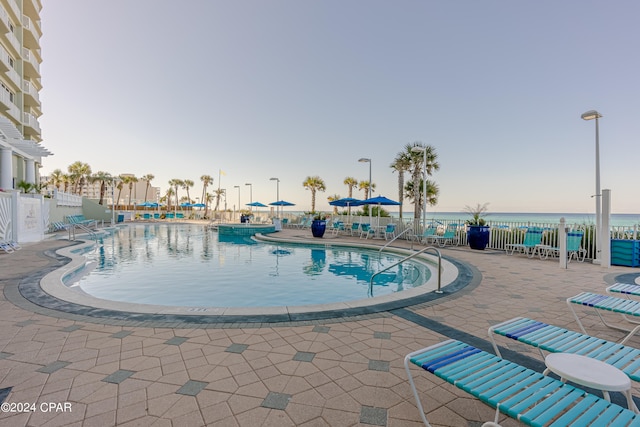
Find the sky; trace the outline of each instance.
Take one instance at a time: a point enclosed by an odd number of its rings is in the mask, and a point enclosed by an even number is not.
[[[438,203],[429,212],[462,212],[467,204],[488,203],[488,212],[594,213],[596,122],[581,120],[582,112],[599,110],[600,188],[611,190],[613,213],[640,213],[636,172],[640,156],[640,64],[639,2],[635,0],[596,1],[424,0],[238,0],[42,0],[42,144],[55,154],[43,159],[42,176],[78,161],[112,174],[155,175],[152,184],[165,192],[171,178],[194,180],[191,196],[201,195],[201,175],[215,177],[211,188],[226,188],[228,205],[276,201],[276,196],[296,204],[295,210],[310,210],[312,194],[301,185],[307,176],[320,176],[326,184],[326,191],[317,193],[316,210],[330,211],[327,196],[347,196],[346,176],[369,181],[369,165],[376,194],[398,200],[398,180],[390,165],[406,144],[418,141],[436,148],[440,169],[430,177],[439,187]],[[359,158],[371,158],[371,164],[358,162]]]

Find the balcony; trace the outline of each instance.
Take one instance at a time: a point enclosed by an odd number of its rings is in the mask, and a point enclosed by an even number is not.
[[[8,13],[3,5],[0,4],[0,34],[4,34],[9,32],[10,31],[9,22],[9,17]]]
[[[6,72],[12,69],[9,59],[9,55],[5,48],[4,47],[0,45],[0,72]]]
[[[23,32],[23,40],[24,46],[34,51],[39,49],[40,45],[39,41],[42,36],[42,31],[41,31],[39,23],[33,21],[32,19],[25,15],[24,14],[22,18]]]
[[[24,13],[32,17],[37,17],[42,9],[42,5],[40,0],[23,0],[23,9]]]
[[[34,53],[30,49],[23,48],[22,51],[23,67],[24,77],[35,78],[41,78],[40,70],[40,66]]]
[[[41,134],[40,126],[36,117],[30,113],[24,112],[23,117],[22,124],[24,125],[24,129],[23,133],[26,139],[35,139],[29,137],[35,134],[40,136]]]
[[[20,9],[18,5],[16,0],[8,0],[5,2],[9,5],[9,9],[7,9],[7,11],[11,16],[14,20],[14,22],[18,21],[20,16],[21,16]]]
[[[18,73],[15,69],[11,68],[6,72],[6,73],[9,78],[11,81],[15,86],[15,88],[19,88],[20,86],[21,79]]]
[[[24,80],[22,85],[22,89],[24,96],[24,104],[25,108],[36,108],[40,111],[41,103],[39,97],[39,93],[36,87],[30,81]]]
[[[6,90],[2,89],[0,91],[0,111],[10,110],[9,109],[15,105],[11,102],[9,93]]]

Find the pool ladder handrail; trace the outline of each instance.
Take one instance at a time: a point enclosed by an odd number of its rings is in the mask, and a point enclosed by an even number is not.
[[[388,242],[379,249],[379,253],[380,252],[387,247],[392,243],[399,238],[404,234],[410,231],[414,231],[412,227],[408,227],[403,231]],[[409,239],[411,243],[411,250],[413,250],[413,239]]]
[[[434,250],[438,257],[438,287],[434,292],[438,294],[444,293],[441,289],[441,281],[442,267],[441,269],[442,257],[440,251],[435,247],[429,246],[407,256],[393,264],[382,269],[376,272],[372,275],[370,279],[369,290],[369,296],[373,298],[373,281],[376,276],[381,273],[390,269],[431,249]]]
[[[69,240],[75,241],[76,240],[75,231],[76,227],[81,229],[81,230],[86,232],[90,237],[91,238],[97,242],[98,240],[98,235],[96,231],[89,228],[82,224],[74,223],[73,223],[71,227],[68,228],[69,238]]]

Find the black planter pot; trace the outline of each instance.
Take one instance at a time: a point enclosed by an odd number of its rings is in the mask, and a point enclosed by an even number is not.
[[[469,245],[471,249],[480,250],[484,250],[489,243],[490,233],[490,226],[469,226],[467,233],[467,238]]]
[[[326,228],[326,220],[313,220],[311,227],[311,229],[313,237],[315,237],[322,238],[325,232]]]

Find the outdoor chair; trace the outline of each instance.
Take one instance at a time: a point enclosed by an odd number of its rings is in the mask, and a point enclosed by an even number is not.
[[[526,425],[533,426],[551,425],[556,426],[630,426],[640,424],[640,415],[553,377],[547,376],[513,362],[508,361],[462,342],[454,340],[448,340],[408,354],[404,359],[405,370],[421,417],[426,427],[430,426],[425,414],[410,368],[410,363],[419,367],[478,399],[496,410],[494,421],[485,422],[484,426],[498,426],[500,412]]]
[[[360,224],[359,222],[355,222],[351,224],[350,233],[351,236],[359,235],[360,233]]]
[[[7,242],[3,240],[4,241],[0,241],[0,249],[3,250],[7,253],[12,253],[15,251],[11,245]]]
[[[429,238],[440,247],[445,247],[448,243],[452,245],[458,245],[458,238],[457,234],[456,227],[452,227],[447,229],[443,235],[434,235]]]
[[[537,245],[540,245],[542,238],[543,230],[538,227],[529,227],[525,233],[524,239],[522,243],[514,243],[505,245],[505,250],[508,255],[513,255],[515,251],[521,252],[531,258],[535,255]],[[510,249],[511,253],[508,253]]]
[[[385,230],[384,229],[384,234],[385,240],[387,240],[395,238],[395,228],[396,228],[395,224],[387,224]]]
[[[584,233],[583,231],[572,231],[567,234],[567,251],[568,261],[569,263],[574,256],[577,262],[583,262],[585,259],[587,251],[581,247],[581,244]],[[540,259],[546,259],[550,256],[560,256],[560,248],[546,245],[537,245],[536,249],[538,252]]]
[[[360,236],[358,237],[362,238],[363,236],[366,238],[368,238],[371,230],[372,230],[370,224],[368,223],[364,223],[360,224]]]

